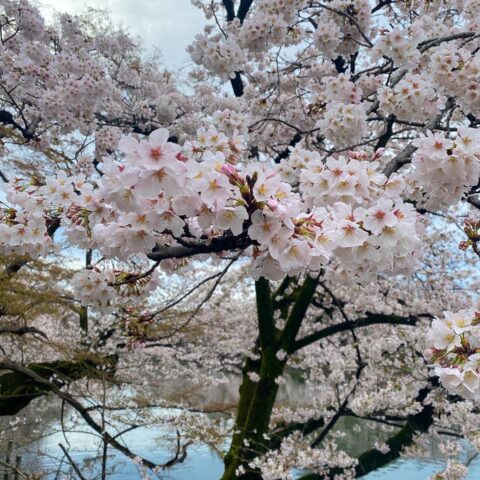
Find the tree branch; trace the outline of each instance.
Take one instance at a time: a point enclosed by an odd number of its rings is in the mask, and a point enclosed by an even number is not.
[[[234,7],[233,0],[222,0],[222,2],[225,8],[227,15],[227,21],[233,21],[235,17]]]
[[[0,327],[0,335],[5,334],[17,335],[21,336],[26,334],[39,335],[46,339],[48,338],[46,334],[40,330],[34,327],[29,327],[25,326],[19,327],[8,326]]]
[[[257,313],[259,329],[259,335],[260,345],[263,352],[275,343],[275,328],[274,324],[272,300],[270,287],[270,283],[266,278],[262,277],[255,282]]]
[[[298,295],[287,319],[282,335],[281,343],[283,348],[286,352],[290,352],[295,344],[295,339],[297,335],[308,308],[310,305],[318,283],[318,277],[315,279],[307,275],[299,291]]]
[[[252,241],[247,236],[243,234],[239,236],[231,236],[214,238],[208,241],[198,242],[187,245],[156,247],[147,255],[151,260],[158,261],[173,258],[185,258],[200,254],[244,249],[251,245]]]
[[[243,20],[244,21],[253,2],[253,0],[241,0],[238,10],[237,14],[237,18],[239,19],[241,24],[243,24]]]
[[[45,363],[34,363],[22,368],[31,373],[31,376],[17,370],[8,373],[4,373],[0,375],[0,416],[14,415],[28,405],[31,401],[52,391],[50,386],[31,380],[33,375],[42,379],[48,379],[55,375],[58,385],[65,385],[82,378],[87,377],[94,377],[99,374],[97,367],[101,365],[105,366],[113,372],[116,367],[117,357],[115,355],[98,360],[87,360],[80,362],[57,361]],[[11,369],[7,367],[3,367],[0,362],[0,368]]]
[[[393,173],[399,170],[403,166],[410,162],[413,154],[417,149],[411,142],[401,152],[388,163],[383,173],[388,177]],[[443,115],[455,105],[455,99],[451,97],[447,101],[444,108],[442,112],[428,122],[422,130],[422,133],[426,134],[425,133],[430,130],[434,130],[440,123]]]
[[[355,328],[364,327],[375,324],[402,325],[414,326],[422,316],[429,317],[429,315],[424,315],[404,317],[393,315],[388,315],[372,313],[367,313],[367,316],[351,322],[344,322],[333,325],[308,335],[300,339],[293,344],[290,353],[295,352],[315,342],[341,332],[348,331]]]
[[[173,459],[163,464],[157,464],[135,454],[126,447],[120,443],[110,434],[106,431],[98,424],[94,420],[83,405],[75,398],[70,394],[62,390],[54,383],[36,373],[30,369],[7,360],[0,361],[0,369],[11,370],[29,378],[39,385],[52,392],[67,403],[78,412],[87,424],[103,438],[106,443],[111,445],[126,456],[133,460],[140,458],[142,465],[150,469],[165,468],[171,467],[175,463],[182,461],[185,457],[182,455],[179,459],[178,455]]]
[[[418,432],[425,433],[433,423],[433,419],[434,409],[432,405],[423,405],[421,411],[416,414],[409,416],[405,425],[386,442],[389,448],[388,453],[383,453],[374,448],[365,452],[358,457],[358,463],[355,469],[355,478],[360,477],[386,465],[395,459],[399,458],[404,448],[410,445],[414,442],[415,436]],[[343,468],[331,469],[327,476],[322,476],[318,474],[308,474],[301,477],[297,480],[323,480],[332,479],[342,474]],[[419,391],[415,401],[422,404],[431,390],[431,384]]]

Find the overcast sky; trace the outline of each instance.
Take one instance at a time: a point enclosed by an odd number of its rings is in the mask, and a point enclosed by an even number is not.
[[[196,34],[202,32],[205,21],[201,11],[191,5],[190,0],[40,0],[40,4],[45,17],[54,9],[58,11],[65,11],[72,14],[79,13],[88,6],[108,9],[111,13],[111,18],[114,23],[122,25],[136,37],[140,37],[145,47],[149,50],[156,46],[161,49],[166,66],[180,66],[190,59],[185,51],[186,46],[191,42]]]

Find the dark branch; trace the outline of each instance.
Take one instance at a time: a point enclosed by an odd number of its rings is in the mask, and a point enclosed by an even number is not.
[[[231,81],[232,88],[235,96],[239,97],[243,96],[244,90],[244,85],[241,76],[240,72],[235,72],[235,77]],[[237,17],[242,25],[254,0],[241,0],[236,17]],[[225,8],[226,12],[227,21],[230,22],[234,20],[235,16],[233,0],[223,0],[222,2]]]
[[[225,8],[227,15],[227,21],[233,21],[235,17],[234,7],[233,0],[223,0],[223,2],[222,2]]]
[[[243,24],[243,20],[244,21],[253,2],[253,0],[241,0],[237,14],[237,18],[239,19],[241,24]]]
[[[40,330],[34,327],[29,327],[25,326],[19,327],[5,326],[0,328],[0,335],[5,334],[17,335],[20,336],[28,334],[39,335],[45,338],[47,338],[46,334]]]
[[[290,353],[297,351],[315,342],[341,332],[348,331],[354,328],[364,327],[375,324],[396,325],[403,325],[414,326],[418,322],[420,317],[425,315],[404,317],[393,315],[388,315],[372,313],[367,313],[367,316],[352,322],[344,322],[333,325],[308,335],[295,342]]]
[[[374,448],[361,454],[358,458],[358,463],[355,469],[355,479],[386,465],[395,459],[399,458],[404,448],[410,445],[415,441],[415,437],[417,433],[426,433],[433,423],[434,409],[432,405],[423,405],[423,403],[431,389],[431,385],[419,391],[415,401],[423,406],[421,410],[417,413],[408,417],[405,425],[386,442],[389,448],[388,453],[383,453]],[[305,475],[299,478],[299,480],[322,480],[333,479],[342,474],[342,468],[331,469],[328,475],[310,474]]]
[[[9,112],[5,110],[0,110],[0,123],[13,126],[15,129],[19,130],[24,138],[28,140],[34,139],[35,137],[34,133],[32,132],[33,128],[25,128],[20,125],[14,120],[13,115]],[[34,126],[36,127],[36,123]]]
[[[289,144],[288,147],[275,157],[274,162],[276,163],[280,163],[282,159],[287,159],[290,154],[291,148],[293,147],[302,140],[302,137],[300,133],[297,133],[292,139]]]
[[[215,238],[209,241],[199,242],[193,243],[189,245],[167,246],[163,247],[155,247],[148,256],[151,260],[158,261],[173,258],[185,258],[200,254],[208,253],[212,253],[224,251],[241,250],[251,245],[252,241],[245,235],[241,235],[239,236],[235,236]]]
[[[235,76],[231,81],[232,88],[236,97],[240,97],[243,96],[244,91],[244,87],[243,82],[241,76],[239,72],[235,72]]]
[[[413,153],[418,149],[411,143],[388,163],[383,173],[388,177],[393,173],[397,171],[403,166],[410,163]],[[450,97],[447,101],[443,110],[443,111],[429,121],[422,130],[422,133],[426,134],[425,133],[430,130],[434,130],[440,123],[445,113],[454,107],[455,103],[455,99]]]
[[[270,287],[270,283],[266,278],[262,277],[254,283],[255,284],[257,311],[257,315],[259,327],[259,338],[262,351],[266,351],[270,345],[273,345],[275,341],[275,327],[273,313],[272,296]]]
[[[387,119],[386,124],[386,128],[384,132],[379,138],[377,143],[375,147],[375,151],[386,146],[391,137],[393,133],[393,126],[395,122],[395,117],[392,115]]]

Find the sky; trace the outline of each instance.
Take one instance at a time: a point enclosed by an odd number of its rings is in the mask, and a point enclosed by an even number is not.
[[[87,7],[105,8],[110,11],[110,17],[115,24],[122,25],[134,36],[142,39],[142,43],[148,51],[152,51],[155,47],[160,49],[165,65],[171,67],[180,67],[190,60],[184,48],[194,39],[196,34],[201,32],[206,22],[201,11],[191,5],[190,0],[41,0],[39,5],[46,18],[50,18],[53,10],[68,12],[72,14],[80,13]]]

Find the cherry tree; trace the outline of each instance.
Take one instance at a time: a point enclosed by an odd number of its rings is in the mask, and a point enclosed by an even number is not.
[[[67,330],[80,350],[98,354],[92,367],[116,375],[136,355],[163,359],[154,374],[166,378],[182,373],[196,385],[216,385],[227,382],[226,372],[242,376],[233,428],[215,427],[230,440],[222,479],[289,479],[295,467],[310,472],[302,478],[354,478],[386,464],[415,443],[415,435],[462,424],[460,435],[476,443],[474,403],[480,392],[479,319],[474,292],[480,225],[476,219],[480,174],[480,43],[478,2],[333,0],[325,3],[306,0],[194,1],[205,13],[207,25],[188,48],[194,65],[185,77],[161,68],[155,59],[144,60],[128,35],[110,25],[99,11],[88,16],[59,15],[54,25],[46,25],[35,7],[25,1],[1,2],[2,69],[0,77],[3,201],[0,213],[0,253],[9,259],[4,273],[8,283],[32,262],[61,265],[61,248],[84,253],[84,269],[75,267],[68,286],[57,284],[59,295],[72,298],[61,309],[69,318]],[[0,365],[10,375],[20,375],[42,389],[23,392],[30,400],[50,391],[72,406],[107,444],[136,459],[135,454],[115,440],[76,398],[62,390],[66,382],[50,376],[51,369],[72,381],[84,380],[86,373],[73,362],[29,368],[10,348]],[[337,448],[334,432],[342,416],[372,419],[398,429],[386,442],[354,458]],[[293,368],[318,390],[312,406],[281,407],[277,395]],[[17,330],[9,323],[7,335],[38,334],[37,316]],[[175,295],[182,275],[199,280]],[[167,467],[139,458],[140,464],[155,471]],[[450,463],[444,476],[463,467]],[[459,223],[465,231],[458,250]],[[191,272],[208,271],[203,279]],[[183,457],[178,450],[173,464]]]

